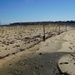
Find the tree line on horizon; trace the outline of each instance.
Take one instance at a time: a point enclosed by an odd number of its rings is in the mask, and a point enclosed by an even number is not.
[[[46,21],[34,22],[19,22],[11,23],[7,25],[0,25],[1,26],[12,26],[25,25],[25,26],[28,25],[42,25],[55,24],[69,24],[67,25],[73,24],[74,26],[75,22],[75,21],[71,21],[73,20],[69,21]]]
[[[43,21],[39,22],[21,22],[11,23],[8,25],[38,25],[39,24],[40,25],[45,24],[43,25],[52,24],[75,24],[75,21]]]

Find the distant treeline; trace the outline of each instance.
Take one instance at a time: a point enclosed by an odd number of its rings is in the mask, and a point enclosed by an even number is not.
[[[9,25],[41,25],[54,24],[75,24],[75,21],[54,21],[56,22],[50,21],[44,21],[42,22],[22,22],[12,23]]]
[[[3,26],[14,26],[23,25],[27,26],[25,25],[42,25],[55,24],[62,24],[71,25],[75,25],[75,21],[45,21],[41,22],[21,22],[11,23],[7,25],[0,25]]]

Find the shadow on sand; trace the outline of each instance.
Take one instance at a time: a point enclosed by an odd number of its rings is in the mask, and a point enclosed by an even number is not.
[[[60,75],[59,72],[59,70],[57,66],[58,60],[63,56],[70,53],[65,52],[55,52],[53,53],[36,53],[31,55],[26,59],[24,56],[23,54],[23,56],[20,60],[13,65],[12,64],[14,63],[10,63],[7,67],[2,67],[4,68],[0,69],[0,75]]]

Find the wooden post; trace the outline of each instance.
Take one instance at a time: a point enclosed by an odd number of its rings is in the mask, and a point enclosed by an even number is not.
[[[10,25],[9,27],[9,38],[10,36]]]
[[[43,41],[45,41],[45,25],[43,25]]]
[[[59,35],[60,33],[60,23],[59,25]]]

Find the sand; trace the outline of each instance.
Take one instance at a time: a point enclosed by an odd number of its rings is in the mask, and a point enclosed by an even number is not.
[[[58,63],[60,69],[63,74],[74,75],[75,75],[75,54],[73,55],[74,54],[70,55],[66,55],[61,58]]]
[[[26,47],[26,45],[24,46],[24,44],[25,43],[24,40],[23,41],[21,39],[17,41],[17,40],[12,37],[13,39],[11,39],[15,41],[13,45],[8,46],[9,49],[11,49],[11,50],[6,50],[6,52],[4,51],[4,49],[3,49],[5,46],[3,43],[4,47],[2,47],[3,50],[1,50],[2,52],[0,52],[1,53],[1,56],[4,56],[8,54],[11,54],[8,57],[5,57],[6,58],[0,59],[0,75],[66,75],[63,73],[66,72],[67,74],[70,74],[70,75],[75,75],[74,71],[73,71],[75,69],[75,67],[72,67],[73,65],[72,63],[74,63],[75,62],[74,59],[71,59],[74,58],[74,55],[75,55],[74,53],[75,52],[75,40],[74,39],[75,39],[75,35],[74,34],[75,33],[75,30],[70,30],[66,32],[61,33],[60,35],[56,35],[50,38],[46,39],[46,41],[44,42],[43,41],[37,44],[35,46],[32,47],[27,49],[26,49],[22,51],[17,52],[17,50],[19,50],[21,48],[24,49]],[[66,62],[66,61],[71,64],[68,64],[68,68],[62,64],[62,65],[60,63]],[[15,49],[13,49],[13,52],[11,48],[13,48],[13,46],[15,46],[15,45],[20,45],[20,47],[19,46],[15,47]],[[17,53],[13,54],[13,55],[11,55],[13,53],[16,51]],[[34,43],[30,43],[30,45]],[[73,70],[70,70],[70,69],[73,69]],[[22,36],[24,36],[24,34]],[[18,49],[17,47],[19,47]],[[71,61],[73,61],[71,62]],[[37,34],[37,33],[36,33]],[[16,37],[15,38],[16,38]],[[21,43],[22,42],[22,43]],[[36,42],[35,42],[36,43]],[[1,45],[2,45],[2,44]],[[66,64],[67,65],[67,64]],[[72,65],[71,65],[72,64]],[[70,66],[69,66],[70,65]]]
[[[58,64],[59,68],[63,74],[71,75],[75,75],[75,30],[68,32],[63,39],[65,39],[67,41],[62,44],[62,48],[59,50],[57,51],[62,52],[67,52],[71,53],[60,58],[60,61],[59,59]]]

